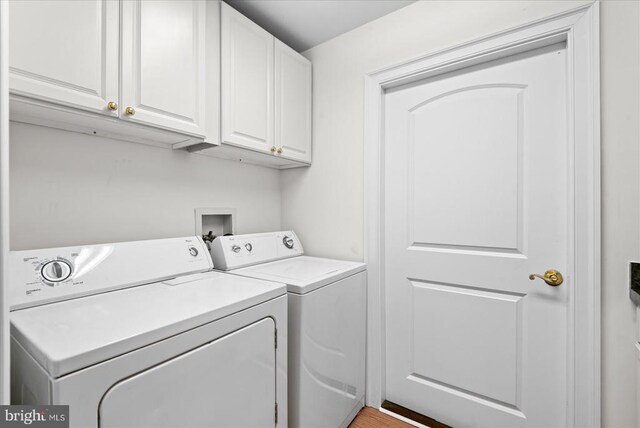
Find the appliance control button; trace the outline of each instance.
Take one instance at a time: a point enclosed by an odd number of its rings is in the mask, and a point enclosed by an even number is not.
[[[231,248],[234,253],[236,253],[240,252],[241,248],[240,246],[234,244]]]
[[[247,250],[247,251],[251,252],[253,247],[252,248],[252,244],[251,243],[247,243],[246,242],[245,247]]]
[[[44,279],[49,282],[55,283],[64,281],[71,275],[72,271],[71,265],[67,262],[62,260],[54,260],[45,263],[41,269],[41,274]]]
[[[193,247],[189,247],[189,254],[190,252],[191,256],[196,257],[199,253],[197,249],[198,248]]]
[[[294,246],[294,240],[290,237],[285,235],[282,240],[284,245],[289,249],[292,249]]]

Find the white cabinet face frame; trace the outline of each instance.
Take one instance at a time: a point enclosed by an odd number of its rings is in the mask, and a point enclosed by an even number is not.
[[[385,398],[385,338],[384,229],[384,186],[385,174],[383,129],[384,117],[383,99],[386,90],[422,79],[560,42],[567,42],[568,65],[569,109],[568,113],[570,158],[571,169],[567,171],[570,184],[568,201],[570,242],[568,275],[578,287],[570,289],[568,367],[567,427],[596,427],[600,425],[600,194],[599,6],[597,2],[572,10],[387,68],[367,74],[365,82],[365,260],[368,265],[367,406],[379,407]]]
[[[205,117],[205,68],[206,2],[202,0],[173,0],[169,1],[127,0],[122,3],[122,65],[120,118],[146,124],[202,137],[206,134]],[[132,115],[127,113],[128,106],[136,112]]]
[[[221,3],[221,52],[222,74],[221,80],[222,116],[222,141],[227,143],[262,152],[269,153],[274,141],[274,103],[273,99],[274,89],[274,37],[266,31],[226,4]]]
[[[307,163],[311,163],[311,120],[312,86],[312,66],[310,61],[277,39],[275,45],[275,146],[282,149],[282,157]]]
[[[118,103],[119,41],[119,2],[107,0],[90,0],[86,1],[41,1],[35,2],[9,1],[10,17],[10,91],[15,94],[116,117],[118,112],[107,108],[109,102]]]
[[[206,61],[205,92],[205,99],[206,105],[205,109],[206,115],[205,121],[206,129],[205,141],[211,144],[220,145],[220,100],[221,79],[220,62],[220,24],[221,2],[217,0],[213,1],[210,0],[206,2],[206,31],[205,35],[206,51],[205,57]]]

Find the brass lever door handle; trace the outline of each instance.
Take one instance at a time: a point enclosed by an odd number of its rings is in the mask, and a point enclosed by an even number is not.
[[[553,286],[558,286],[562,284],[564,279],[562,275],[559,271],[552,269],[545,271],[544,275],[535,274],[535,273],[529,275],[529,280],[533,280],[537,277],[545,281],[548,285]]]

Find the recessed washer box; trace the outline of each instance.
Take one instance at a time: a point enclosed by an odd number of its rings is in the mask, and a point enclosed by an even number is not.
[[[234,208],[195,208],[195,235],[202,236],[208,234],[210,230],[215,236],[222,236],[229,233],[235,233],[236,227],[235,221],[237,210]]]

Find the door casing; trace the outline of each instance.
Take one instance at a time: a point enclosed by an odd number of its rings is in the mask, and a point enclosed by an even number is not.
[[[597,1],[590,4],[376,71],[365,75],[365,127],[364,131],[365,209],[365,261],[368,266],[368,291],[366,405],[380,407],[385,398],[385,360],[384,209],[384,98],[386,90],[419,80],[560,42],[567,42],[568,68],[568,108],[570,164],[569,177],[570,189],[568,201],[569,219],[569,275],[581,285],[579,294],[574,286],[570,291],[567,370],[567,426],[582,427],[600,427],[600,266],[601,262],[600,161],[599,5]]]

